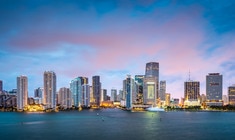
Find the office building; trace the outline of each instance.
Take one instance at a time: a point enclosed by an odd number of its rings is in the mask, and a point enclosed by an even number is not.
[[[65,109],[73,107],[72,106],[72,96],[69,88],[64,87],[59,89],[58,98],[58,104],[59,104],[61,108]]]
[[[94,101],[93,105],[98,106],[100,106],[101,96],[101,87],[100,76],[93,76],[92,79],[92,86],[93,90],[91,91],[93,91],[93,95]]]
[[[80,107],[82,103],[81,104],[82,100],[82,92],[81,94],[82,90],[82,79],[79,77],[76,78],[72,80],[71,79],[70,85],[70,89],[72,96],[72,105],[74,105],[76,107]]]
[[[159,98],[161,101],[165,101],[166,85],[166,81],[160,81],[160,85]]]
[[[223,95],[222,98],[223,101],[223,105],[228,105],[229,104],[228,97],[227,95]]]
[[[165,99],[165,106],[170,106],[171,103],[170,98],[170,93],[166,93],[165,96],[166,96]]]
[[[200,93],[200,82],[194,81],[186,81],[188,82],[184,82],[184,96],[185,100],[192,101],[197,101],[199,99]]]
[[[111,89],[111,101],[115,101],[113,102],[117,101],[117,89]]]
[[[184,105],[185,107],[192,106],[198,106],[202,105],[200,103],[200,82],[196,81],[193,81],[189,79],[188,81],[184,82],[184,100],[185,98]]]
[[[4,81],[0,80],[0,92],[3,91],[3,82]]]
[[[88,78],[86,77],[76,77],[78,78],[73,78],[75,79],[71,80],[70,85],[70,89],[72,96],[72,105],[76,106],[74,107],[79,107],[83,106],[84,100],[83,96],[84,97],[86,96],[83,95],[87,93],[82,92],[85,91],[91,91],[83,88],[81,87],[84,85],[88,85]],[[86,95],[88,98],[89,96],[89,101],[90,99],[90,95],[88,96]]]
[[[150,62],[146,64],[145,77],[154,77],[159,78],[159,63],[155,62]]]
[[[45,71],[44,74],[44,85],[43,90],[44,88],[43,101],[44,106],[45,104],[45,109],[55,109],[56,107],[56,76],[55,72],[51,71]]]
[[[123,89],[122,100],[125,101],[126,99],[126,93],[127,95],[126,90],[126,79],[124,79],[123,82]]]
[[[159,90],[159,63],[157,62],[150,62],[146,64],[145,74],[145,78],[153,77],[152,78],[152,82],[154,77],[156,82],[154,83],[156,84],[155,87],[156,94],[155,95],[156,97],[154,98],[158,99],[159,93],[158,94]]]
[[[101,92],[101,102],[106,101],[107,101],[107,89],[102,89]]]
[[[136,88],[137,98],[136,100],[137,104],[143,104],[143,86],[144,82],[143,84],[144,78],[146,76],[142,75],[135,75]]]
[[[23,110],[26,105],[28,105],[28,78],[25,76],[21,76],[17,77],[17,110]]]
[[[143,95],[144,104],[149,105],[157,106],[155,105],[157,105],[156,101],[157,97],[157,85],[158,85],[155,77],[145,77],[144,80]]]
[[[82,87],[82,106],[85,107],[90,107],[90,86],[87,84],[83,84]]]
[[[123,90],[119,90],[119,94],[117,96],[117,101],[119,101],[119,103],[122,99],[123,94]]]
[[[42,104],[43,94],[43,88],[39,87],[38,88],[34,90],[34,99],[36,104]]]
[[[122,88],[126,90],[125,91],[122,91],[126,93],[126,99],[125,97],[126,101],[126,108],[128,109],[132,109],[133,104],[136,104],[136,88],[134,79],[130,76],[132,75],[127,75],[127,77],[125,81],[124,79],[125,83],[124,86],[126,87],[124,88],[125,87]]]
[[[231,86],[229,86],[228,89],[228,100],[230,101],[228,101],[230,105],[231,105],[235,106],[235,85]]]
[[[206,89],[207,103],[206,101],[207,106],[221,106],[223,105],[222,98],[222,92],[223,86],[222,75],[221,75],[218,73],[209,73],[206,77]]]

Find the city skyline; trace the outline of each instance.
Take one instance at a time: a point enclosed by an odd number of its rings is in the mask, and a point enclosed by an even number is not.
[[[105,1],[99,2],[91,0],[89,1],[72,1],[68,2],[64,1],[37,1],[6,1],[2,0],[0,4],[1,13],[0,18],[0,63],[1,67],[0,78],[3,82],[3,89],[8,91],[17,87],[15,78],[19,75],[27,75],[28,79],[29,95],[33,97],[34,89],[39,87],[43,87],[43,72],[46,70],[51,70],[55,72],[57,76],[57,89],[64,87],[69,87],[69,82],[73,79],[79,76],[84,76],[90,79],[95,75],[99,75],[102,84],[102,88],[107,89],[109,95],[112,88],[121,89],[123,79],[129,74],[133,77],[136,75],[143,75],[145,72],[145,66],[147,62],[159,62],[159,81],[166,80],[166,93],[171,93],[171,97],[179,98],[184,96],[184,83],[188,78],[188,71],[191,70],[191,80],[200,81],[200,94],[206,94],[206,75],[209,73],[220,73],[223,77],[223,94],[227,94],[227,87],[235,83],[235,62],[234,64],[235,52],[233,51],[235,44],[234,38],[235,29],[234,8],[235,3],[232,1],[136,1]]]

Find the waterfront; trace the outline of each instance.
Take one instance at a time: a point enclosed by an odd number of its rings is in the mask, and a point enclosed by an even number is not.
[[[94,110],[72,111],[67,111],[55,113],[34,113],[4,112],[0,112],[0,133],[1,139],[17,139],[21,140],[36,139],[77,139],[81,140],[86,139],[94,139],[98,140],[105,139],[119,140],[124,139],[133,139],[137,140],[150,139],[235,139],[235,112],[189,112],[183,111],[173,112],[134,112],[124,111],[117,109],[103,109],[101,110]]]

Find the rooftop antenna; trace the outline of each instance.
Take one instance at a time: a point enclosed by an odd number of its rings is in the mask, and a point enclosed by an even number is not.
[[[189,81],[191,81],[190,78],[190,68],[189,71]]]

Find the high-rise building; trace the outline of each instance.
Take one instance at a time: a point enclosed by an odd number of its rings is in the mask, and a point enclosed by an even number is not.
[[[145,78],[152,77],[154,77],[156,81],[156,90],[155,88],[156,94],[156,99],[158,99],[159,93],[158,94],[159,90],[159,63],[157,62],[150,62],[146,64],[145,74]]]
[[[227,95],[223,95],[222,98],[223,101],[223,105],[228,105],[229,104],[228,97]]]
[[[126,99],[125,97],[126,101],[126,107],[127,109],[131,109],[134,103],[135,105],[136,103],[136,96],[137,98],[136,93],[136,88],[134,79],[130,76],[132,75],[127,75],[127,77],[125,81],[124,79],[125,83],[123,85],[124,87],[122,88],[126,90],[122,92],[125,93],[126,93]]]
[[[218,73],[209,73],[206,77],[206,92],[207,100],[206,104],[209,106],[221,106],[223,105],[222,100],[222,90],[223,86],[222,75],[221,75]]]
[[[101,102],[108,100],[107,99],[107,89],[102,89],[101,92]]]
[[[159,78],[159,63],[155,62],[150,62],[146,64],[145,77],[155,77]]]
[[[18,77],[17,78],[17,109],[19,110],[23,110],[26,105],[28,105],[28,80],[27,76],[20,76]]]
[[[93,94],[94,100],[94,105],[99,106],[100,106],[101,96],[101,87],[100,76],[93,76],[92,79]]]
[[[80,107],[81,105],[82,99],[81,95],[82,97],[82,83],[81,78],[78,77],[74,79],[70,82],[70,89],[72,96],[72,101],[73,99],[72,104],[76,107]]]
[[[184,82],[184,97],[186,101],[198,101],[200,94],[200,82],[196,81],[186,81],[188,82]]]
[[[119,94],[117,96],[117,101],[119,101],[119,103],[122,99],[123,95],[123,90],[119,90]]]
[[[71,93],[69,88],[64,87],[59,89],[58,100],[58,105],[59,103],[61,107],[65,109],[73,107],[72,106],[72,98]]]
[[[231,86],[229,86],[228,89],[228,96],[229,104],[235,106],[235,85]]]
[[[137,96],[137,102],[136,100],[137,104],[143,104],[143,86],[144,82],[143,84],[144,78],[146,76],[142,75],[135,75],[136,88]]]
[[[111,89],[111,101],[117,101],[117,89]]]
[[[170,101],[171,103],[170,98],[170,93],[166,93],[165,96],[166,96],[165,99],[165,106],[170,106]]]
[[[90,86],[87,84],[83,84],[82,87],[82,106],[85,107],[89,107],[90,105]]]
[[[1,79],[0,82],[0,91],[3,91],[3,83]]]
[[[43,102],[45,106],[46,109],[55,109],[56,107],[56,76],[55,72],[51,71],[45,71],[44,74],[44,87]]]
[[[166,81],[160,81],[160,86],[159,97],[161,101],[165,101],[166,85]]]
[[[79,107],[83,106],[83,104],[84,98],[82,97],[86,97],[82,95],[84,94],[83,91],[85,90],[86,92],[89,91],[89,90],[83,89],[82,88],[83,85],[88,85],[88,78],[86,77],[78,77],[74,79],[70,82],[70,89],[72,96],[72,103],[75,107]],[[89,99],[90,101],[90,97],[89,95]]]
[[[143,94],[144,104],[156,106],[157,105],[156,101],[157,97],[157,85],[158,85],[155,77],[145,77],[144,80]]]
[[[95,101],[93,94],[93,87],[91,86],[89,87],[90,91],[90,100],[91,106]]]
[[[126,80],[127,79],[123,80],[123,91],[122,98],[125,102],[126,98],[126,93],[127,95],[126,90]]]
[[[42,104],[43,94],[43,88],[39,87],[38,88],[34,90],[34,99],[36,104]]]

